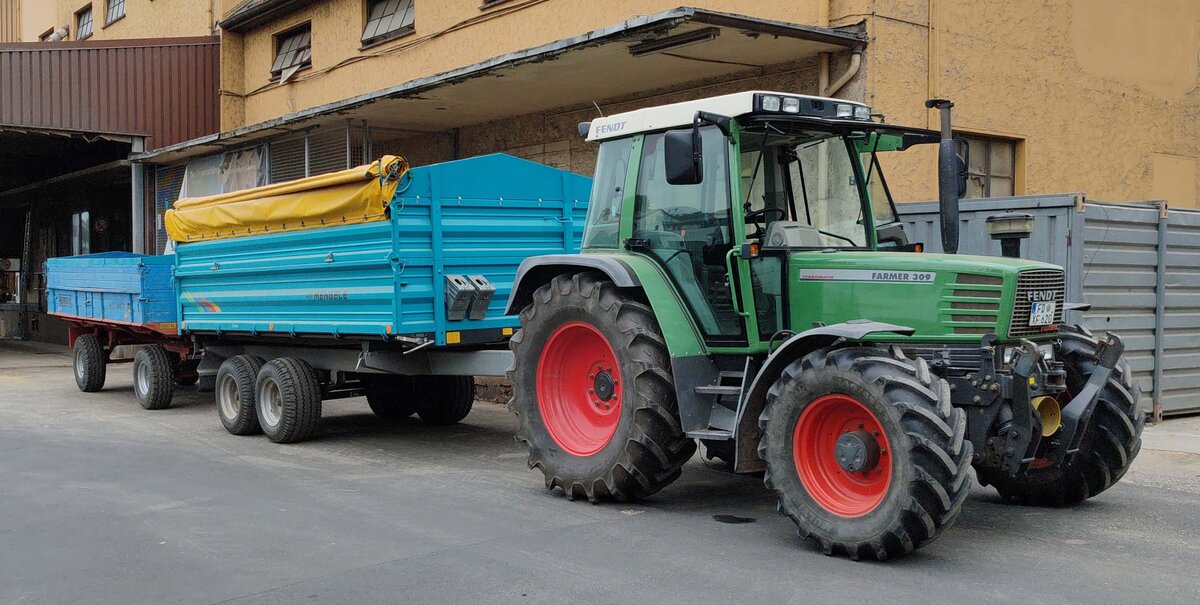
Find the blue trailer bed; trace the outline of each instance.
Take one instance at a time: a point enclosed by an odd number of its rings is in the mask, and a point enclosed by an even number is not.
[[[174,335],[177,331],[177,307],[171,273],[175,262],[173,255],[159,256],[141,255],[122,252],[107,252],[71,257],[47,259],[47,304],[49,313],[77,323],[110,324]]]
[[[181,333],[199,334],[402,340],[440,345],[503,340],[518,324],[516,317],[505,315],[505,303],[521,260],[534,255],[578,252],[592,179],[499,153],[412,169],[392,199],[386,220],[179,244],[177,249],[176,283]]]

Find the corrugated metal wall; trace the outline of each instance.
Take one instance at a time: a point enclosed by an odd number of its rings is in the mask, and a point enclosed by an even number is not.
[[[147,149],[154,149],[219,131],[219,37],[161,39],[17,44],[0,45],[0,124],[93,132],[149,135]]]
[[[1005,212],[1029,213],[1035,217],[1034,233],[1022,245],[1023,257],[1055,263],[1065,267],[1069,300],[1092,303],[1092,310],[1066,318],[1071,323],[1082,323],[1093,331],[1112,331],[1121,335],[1126,345],[1126,355],[1144,393],[1147,408],[1156,400],[1165,414],[1200,411],[1200,210],[1171,210],[1163,217],[1158,203],[1119,204],[1083,203],[1080,195],[1059,195],[964,200],[961,205],[961,254],[1000,255],[1000,243],[990,239],[985,228],[987,216]],[[911,241],[925,242],[930,253],[941,250],[936,203],[903,204],[898,209]]]

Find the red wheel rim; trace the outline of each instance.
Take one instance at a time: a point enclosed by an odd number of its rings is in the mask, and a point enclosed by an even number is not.
[[[803,411],[795,426],[793,437],[793,457],[800,480],[811,497],[828,512],[845,517],[858,517],[868,514],[882,502],[890,485],[892,474],[892,455],[889,442],[878,420],[866,406],[852,397],[839,394],[829,394],[814,400]],[[878,464],[859,472],[849,472],[838,461],[837,444],[842,435],[863,430],[875,439],[879,447]]]
[[[537,373],[537,402],[544,425],[555,442],[566,451],[577,456],[589,456],[603,449],[612,439],[620,421],[622,380],[614,351],[606,338],[592,325],[581,322],[571,322],[561,326],[551,334],[541,353]]]

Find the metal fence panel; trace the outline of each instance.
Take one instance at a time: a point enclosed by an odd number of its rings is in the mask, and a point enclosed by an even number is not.
[[[1165,312],[1163,325],[1162,386],[1161,402],[1165,412],[1172,413],[1200,411],[1200,211],[1171,209],[1167,218],[1164,291]]]
[[[1158,207],[1143,205],[1111,205],[1088,202],[1084,213],[1083,240],[1084,249],[1081,280],[1085,302],[1092,304],[1092,309],[1084,313],[1084,325],[1095,332],[1110,331],[1121,336],[1126,346],[1125,356],[1148,402],[1153,394],[1156,340],[1155,333]]]

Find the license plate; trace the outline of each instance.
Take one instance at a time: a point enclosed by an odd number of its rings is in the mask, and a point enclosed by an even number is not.
[[[1034,302],[1031,306],[1031,310],[1029,324],[1031,326],[1044,326],[1053,324],[1056,307],[1056,302]]]

